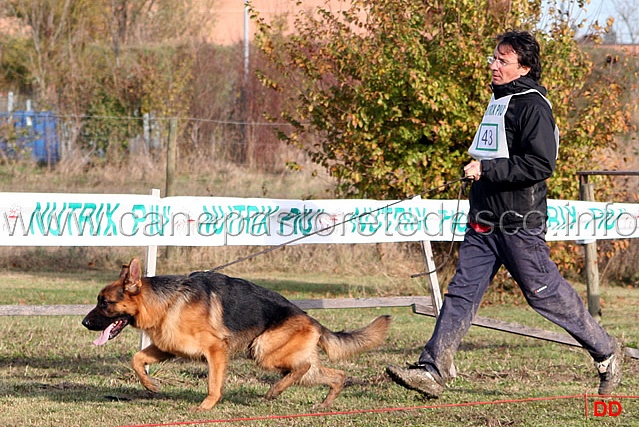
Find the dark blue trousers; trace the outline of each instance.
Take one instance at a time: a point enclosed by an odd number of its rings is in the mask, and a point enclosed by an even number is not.
[[[448,378],[453,359],[461,341],[470,327],[487,287],[501,266],[505,266],[521,289],[529,305],[542,316],[563,328],[583,346],[595,360],[599,361],[614,353],[615,341],[597,322],[589,313],[575,290],[560,274],[556,265],[549,257],[549,249],[545,240],[545,230],[520,230],[513,234],[503,231],[493,231],[487,234],[477,232],[469,227],[459,251],[459,259],[456,272],[449,286],[432,336],[423,349],[419,362],[431,366],[444,380]]]

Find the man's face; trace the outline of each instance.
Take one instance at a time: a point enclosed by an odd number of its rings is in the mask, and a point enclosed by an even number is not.
[[[493,85],[503,85],[511,82],[525,75],[530,71],[530,67],[524,67],[519,64],[518,57],[510,45],[498,45],[494,52],[494,59],[492,63],[489,67],[492,73],[492,81]]]

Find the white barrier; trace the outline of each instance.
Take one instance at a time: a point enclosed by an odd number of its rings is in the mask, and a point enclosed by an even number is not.
[[[304,200],[208,197],[162,197],[150,195],[108,194],[15,193],[0,193],[0,245],[9,246],[171,246],[280,245],[302,237],[305,244],[339,243],[364,243],[462,240],[466,226],[467,201],[409,199],[401,201],[359,200]],[[547,240],[565,240],[582,241],[639,237],[639,204],[549,200]]]

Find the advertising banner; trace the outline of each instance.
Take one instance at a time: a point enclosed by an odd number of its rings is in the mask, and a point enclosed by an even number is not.
[[[214,197],[172,197],[162,198],[149,195],[104,194],[8,193],[0,193],[0,246],[198,246],[307,244],[338,243],[364,243],[461,240],[466,229],[468,202],[455,200],[425,200],[418,198],[390,201],[351,199],[329,200],[304,200]],[[549,200],[546,239],[584,241],[638,237],[639,204]]]

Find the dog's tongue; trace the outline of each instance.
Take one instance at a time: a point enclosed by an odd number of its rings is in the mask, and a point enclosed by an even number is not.
[[[105,344],[109,339],[110,332],[113,328],[115,325],[115,323],[111,323],[106,329],[102,331],[99,337],[95,340],[93,342],[94,345],[99,346]]]

